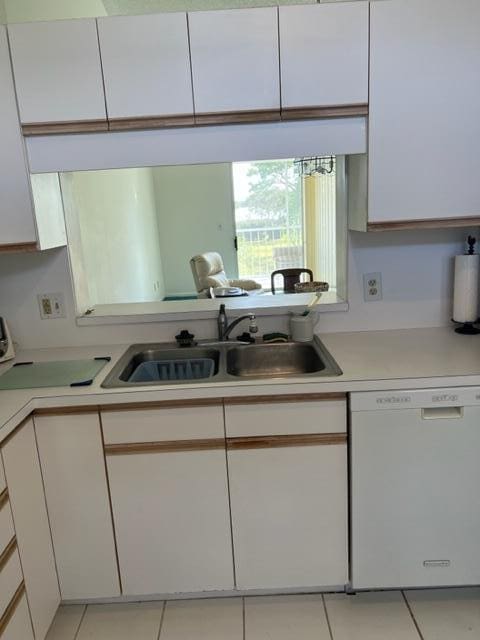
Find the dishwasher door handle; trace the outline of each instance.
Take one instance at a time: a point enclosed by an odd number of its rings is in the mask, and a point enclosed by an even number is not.
[[[430,420],[441,419],[456,419],[463,418],[464,408],[463,406],[454,406],[452,407],[438,407],[422,408],[421,411],[422,419]]]

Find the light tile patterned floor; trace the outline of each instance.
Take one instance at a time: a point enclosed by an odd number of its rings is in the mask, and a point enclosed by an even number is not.
[[[478,640],[480,636],[480,588],[365,593],[350,596],[339,594],[257,597],[202,600],[191,600],[127,604],[76,606],[61,607],[46,640],[327,640]]]

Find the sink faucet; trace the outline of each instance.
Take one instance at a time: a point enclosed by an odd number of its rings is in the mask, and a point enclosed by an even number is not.
[[[230,334],[234,327],[238,325],[242,321],[245,319],[250,319],[249,330],[252,333],[256,333],[258,329],[255,316],[252,312],[241,316],[235,319],[230,323],[228,323],[224,304],[221,304],[220,307],[217,321],[218,329],[218,341],[224,341],[228,340]]]

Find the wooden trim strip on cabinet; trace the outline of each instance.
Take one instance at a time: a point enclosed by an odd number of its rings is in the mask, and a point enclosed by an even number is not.
[[[0,639],[7,627],[15,612],[22,598],[25,593],[25,586],[24,581],[22,581],[0,619]]]
[[[367,224],[367,231],[372,232],[376,232],[397,230],[420,229],[450,228],[461,227],[480,226],[480,216],[452,218],[436,219],[430,219],[383,222],[371,222]]]
[[[0,572],[1,572],[15,551],[17,547],[16,538],[14,535],[8,544],[0,555]]]
[[[266,403],[286,403],[309,402],[318,401],[341,400],[346,400],[346,394],[341,392],[336,392],[334,393],[300,394],[273,395],[255,396],[243,396],[225,398],[224,401],[225,405],[265,404]]]
[[[314,434],[257,436],[239,437],[227,438],[227,450],[247,450],[273,448],[295,447],[304,446],[317,446],[347,444],[347,434],[343,433],[325,433],[323,434]]]
[[[30,123],[22,124],[22,132],[25,137],[32,136],[55,134],[90,133],[91,132],[103,132],[108,131],[108,124],[107,120],[99,120],[74,121],[56,122],[50,122]]]
[[[4,244],[0,244],[0,253],[11,253],[30,252],[34,252],[38,250],[37,242],[27,242],[25,243],[18,243]]]
[[[99,410],[104,413],[108,412],[125,410],[154,409],[164,409],[188,407],[222,406],[222,398],[198,398],[196,399],[171,400],[152,402],[141,402],[133,403],[101,405]]]
[[[195,125],[211,125],[234,124],[265,122],[271,122],[280,121],[281,117],[279,108],[271,110],[261,110],[247,111],[231,112],[203,113],[195,114]]]
[[[57,407],[35,409],[32,414],[34,416],[54,416],[67,415],[90,414],[98,414],[98,407],[95,405],[85,405],[83,406]]]
[[[0,495],[0,511],[8,502],[8,488],[5,488]]]
[[[186,114],[184,115],[158,116],[127,118],[117,118],[109,119],[108,124],[109,131],[117,131],[134,130],[182,127],[193,127],[195,123],[193,114]]]
[[[194,451],[200,451],[225,449],[225,442],[224,438],[214,438],[210,439],[181,440],[173,441],[146,442],[113,444],[106,444],[104,449],[106,455],[122,455],[152,453],[164,453]]]
[[[368,104],[356,104],[352,105],[341,105],[302,107],[282,108],[281,115],[281,120],[293,120],[331,118],[352,117],[367,116],[369,112]]]
[[[0,450],[27,424],[32,418],[32,413],[31,413],[26,417],[2,440],[0,444]]]

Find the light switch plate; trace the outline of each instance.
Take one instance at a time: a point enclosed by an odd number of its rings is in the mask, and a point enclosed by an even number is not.
[[[64,295],[61,293],[47,293],[37,295],[41,318],[46,319],[65,318],[66,316],[65,310]]]

